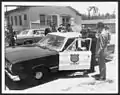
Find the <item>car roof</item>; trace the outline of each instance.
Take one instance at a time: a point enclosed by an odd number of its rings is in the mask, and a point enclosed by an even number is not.
[[[75,32],[67,32],[63,33],[59,32],[51,32],[53,33],[48,33],[50,34],[60,36],[68,38],[79,37],[81,36],[81,33]]]
[[[41,30],[39,29],[25,29],[28,30]]]

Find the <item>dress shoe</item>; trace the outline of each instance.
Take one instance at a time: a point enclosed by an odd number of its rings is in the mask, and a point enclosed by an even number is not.
[[[95,74],[97,75],[92,75],[92,77],[95,77],[93,78],[98,77],[96,78],[100,77],[100,74]]]
[[[93,70],[88,70],[83,73],[85,74],[96,72]]]
[[[107,79],[105,78],[97,77],[94,79],[101,81],[103,81]]]

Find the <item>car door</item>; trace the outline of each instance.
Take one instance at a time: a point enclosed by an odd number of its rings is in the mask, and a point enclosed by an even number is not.
[[[90,52],[91,44],[91,40],[93,39],[83,39],[79,38],[77,39],[68,46],[68,48],[63,52],[58,53],[60,54],[59,59],[59,70],[79,70],[90,69],[91,55],[91,50]],[[87,46],[84,45],[86,41],[89,41],[89,44],[85,45]],[[87,48],[88,47],[90,48]]]
[[[33,31],[31,30],[27,30],[30,31],[26,34],[28,35],[25,35],[24,43],[25,42],[34,40],[33,39]]]
[[[43,35],[40,30],[34,30],[34,41],[37,42],[43,37]]]

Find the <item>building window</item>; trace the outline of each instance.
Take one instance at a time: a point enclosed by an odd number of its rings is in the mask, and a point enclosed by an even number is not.
[[[40,15],[40,25],[45,25],[45,19],[46,21],[45,16],[46,15],[41,14],[43,15]]]
[[[15,25],[17,26],[17,16],[14,17],[15,21]]]
[[[11,25],[13,25],[13,17],[11,15]]]
[[[51,16],[47,16],[47,25],[50,25],[51,23]]]
[[[62,24],[66,25],[67,24],[70,22],[70,17],[68,16],[62,16]]]
[[[57,16],[55,15],[51,15],[47,16],[47,25],[50,25],[51,23],[55,24],[56,27],[57,25]]]
[[[57,26],[57,16],[56,15],[52,15],[52,21],[55,26]]]
[[[28,15],[24,14],[24,20],[27,20],[27,16]]]
[[[20,15],[19,18],[19,24],[22,25],[22,19]]]
[[[57,25],[57,16],[55,15],[40,15],[40,25],[50,25],[51,23],[55,24],[56,27]]]

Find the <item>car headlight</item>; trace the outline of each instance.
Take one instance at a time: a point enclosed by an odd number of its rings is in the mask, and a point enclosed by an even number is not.
[[[10,62],[6,61],[5,62],[5,68],[9,69],[11,72],[12,68],[12,64]]]
[[[11,69],[14,74],[18,74],[18,73],[23,71],[24,69],[24,67],[20,64],[16,64],[18,63],[12,65]]]
[[[12,71],[12,65],[10,65],[9,68],[10,71]]]

